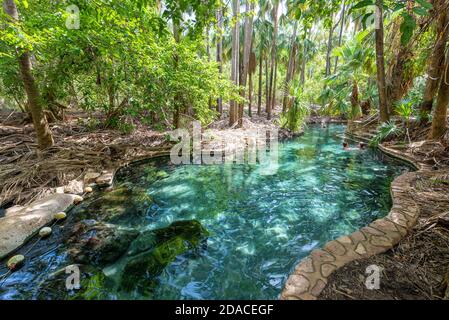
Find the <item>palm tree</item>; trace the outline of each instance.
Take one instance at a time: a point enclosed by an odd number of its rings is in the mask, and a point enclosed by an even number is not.
[[[238,0],[233,0],[232,3],[233,18],[232,37],[232,48],[231,71],[231,80],[235,83],[233,84],[239,85],[239,41],[240,43],[239,34],[239,18],[240,4]],[[230,126],[233,126],[237,122],[238,118],[238,103],[234,100],[230,102]]]
[[[267,101],[267,119],[271,121],[272,115],[272,111],[275,105],[276,95],[276,86],[275,82],[276,64],[277,46],[278,24],[278,13],[280,0],[274,0],[272,12],[273,26],[274,24],[272,41],[271,58],[270,84],[269,85],[269,101]]]
[[[377,74],[377,82],[379,94],[380,122],[388,122],[389,118],[388,105],[386,87],[385,65],[384,50],[384,38],[383,15],[383,0],[376,0],[376,28],[375,32],[376,50]]]

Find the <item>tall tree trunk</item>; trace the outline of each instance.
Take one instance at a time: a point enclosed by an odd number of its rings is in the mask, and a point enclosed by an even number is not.
[[[32,73],[32,66],[30,54],[28,51],[23,52],[18,52],[18,60],[20,73],[24,86],[28,101],[28,110],[30,111],[37,136],[37,141],[39,149],[43,150],[53,146],[54,142],[53,137],[43,110],[43,104],[41,96]],[[11,18],[12,22],[18,22],[19,16],[17,8],[14,0],[5,0],[3,4],[5,13]]]
[[[444,66],[445,50],[449,35],[449,17],[447,5],[447,0],[438,0],[434,2],[435,14],[438,14],[435,43],[428,67],[427,73],[428,77],[424,94],[423,101],[420,107],[420,117],[422,122],[427,122],[431,113],[435,96],[437,92],[440,81],[443,74]]]
[[[217,11],[217,21],[216,52],[216,61],[218,65],[220,75],[222,75],[223,71],[223,39],[222,35],[223,29],[223,10],[221,0],[220,3],[219,7]],[[217,98],[217,111],[220,115],[221,116],[223,112],[223,104],[222,97]]]
[[[270,85],[270,101],[268,101],[267,119],[271,121],[272,115],[272,110],[273,106],[272,103],[274,99],[275,95],[274,78],[275,69],[276,65],[277,47],[278,20],[279,0],[275,0],[272,13],[274,25],[273,33],[271,58],[271,62]]]
[[[253,84],[253,75],[250,71],[249,76],[248,91],[248,113],[249,117],[252,117],[252,102]]]
[[[276,104],[276,95],[277,89],[276,91],[277,83],[277,72],[278,64],[276,59],[275,61],[274,76],[273,85],[273,89],[271,105],[271,110],[275,110]]]
[[[284,94],[282,112],[285,113],[287,109],[289,95],[289,91],[293,75],[294,67],[294,63],[296,55],[296,41],[297,25],[297,21],[295,21],[292,37],[290,43],[290,52],[286,77],[284,88]]]
[[[268,115],[269,104],[271,100],[270,96],[269,83],[269,64],[268,53],[265,58],[265,93],[266,105],[266,109],[265,111]]]
[[[329,30],[327,47],[326,58],[326,69],[325,73],[326,77],[330,76],[331,72],[331,58],[332,46],[333,30],[334,32],[333,23],[333,16],[332,14],[331,19],[332,19],[330,28]]]
[[[446,58],[446,63],[440,85],[436,104],[433,115],[432,128],[431,135],[432,139],[439,139],[445,134],[447,125],[447,120],[449,100],[449,49]]]
[[[241,86],[243,87],[242,92],[242,97],[245,98],[246,87],[249,70],[250,58],[252,41],[253,25],[253,17],[252,13],[254,10],[254,2],[250,0],[246,0],[246,16],[244,30],[244,41],[243,56],[242,81]],[[244,103],[243,101],[239,106],[239,126],[241,127],[243,123]]]
[[[301,63],[302,63],[301,69],[300,82],[303,87],[305,83],[306,66],[307,60],[307,48],[306,44],[307,40],[307,30],[305,30],[305,36],[303,44],[303,52],[302,59]]]
[[[239,18],[240,4],[238,0],[233,0],[232,5],[233,15],[235,19],[233,28],[232,29],[232,48],[231,71],[231,80],[237,85],[239,85],[239,24]],[[235,101],[230,101],[230,116],[229,123],[231,127],[237,122],[238,118],[238,103]]]
[[[342,43],[342,39],[344,28],[345,22],[345,18],[346,4],[345,0],[343,0],[341,18],[341,24],[339,36],[338,46],[340,47]],[[339,57],[337,56],[335,59],[334,73],[338,72],[337,71]]]
[[[173,123],[174,128],[176,129],[180,128],[181,103],[180,98],[178,94],[175,94],[174,101]],[[175,19],[172,20],[173,28],[173,35],[176,43],[180,43],[180,28],[179,21]],[[178,67],[179,61],[179,57],[177,53],[175,51],[174,56],[174,63],[175,71]]]
[[[261,113],[262,98],[262,94],[263,78],[262,80],[263,72],[263,54],[262,50],[260,50],[259,63],[259,77],[258,96],[258,108],[257,113],[260,117]]]
[[[384,38],[383,15],[383,0],[376,0],[376,28],[375,32],[376,50],[377,76],[377,83],[379,94],[380,122],[389,122],[388,104],[386,92],[386,87],[384,53]]]

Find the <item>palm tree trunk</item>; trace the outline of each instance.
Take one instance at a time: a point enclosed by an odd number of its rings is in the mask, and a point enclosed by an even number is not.
[[[285,83],[284,94],[282,112],[285,113],[287,109],[288,99],[289,95],[289,91],[294,69],[294,62],[296,55],[296,41],[297,25],[297,21],[295,21],[293,32],[291,40],[291,45],[287,71]]]
[[[240,4],[238,0],[232,0],[232,8],[235,21],[234,25],[232,29],[232,48],[231,71],[231,80],[235,83],[233,84],[239,85],[239,18]],[[231,127],[236,123],[238,115],[238,103],[235,101],[230,101],[230,116],[229,123]]]
[[[262,50],[261,50],[259,58],[259,77],[258,96],[258,109],[257,113],[260,117],[261,113],[262,97],[262,89],[263,83],[262,79],[263,73],[263,57]]]
[[[267,116],[267,120],[271,120],[272,115],[273,101],[275,96],[275,92],[276,88],[274,86],[274,76],[276,64],[277,46],[278,21],[278,15],[279,1],[277,0],[274,4],[272,13],[274,24],[273,36],[272,43],[271,62],[270,85],[270,89],[269,87],[270,95],[270,100],[268,101]]]
[[[243,56],[242,81],[241,86],[243,87],[242,92],[242,97],[245,98],[246,87],[249,70],[250,59],[252,39],[253,27],[253,16],[251,13],[254,9],[254,1],[246,0],[246,16],[244,30],[244,41]],[[239,106],[239,126],[241,127],[243,123],[243,117],[244,101]]]
[[[303,49],[302,63],[300,79],[301,85],[304,86],[305,82],[305,77],[307,58],[307,48],[306,44],[307,38],[304,38]],[[305,30],[305,33],[307,37],[307,30]]]
[[[345,0],[343,0],[343,4],[341,16],[341,24],[339,36],[338,46],[340,47],[342,43],[342,39],[344,28],[345,22],[345,18],[346,4]],[[337,56],[335,59],[334,73],[336,73],[337,72],[338,62],[339,57]]]
[[[385,66],[384,51],[384,40],[383,17],[383,0],[376,0],[376,28],[375,32],[376,50],[377,76],[377,82],[379,94],[380,122],[389,122],[388,104],[386,92]]]
[[[436,35],[436,39],[431,58],[430,59],[427,73],[428,77],[424,94],[423,101],[420,107],[420,117],[422,122],[428,121],[432,110],[435,96],[437,92],[439,83],[440,83],[444,68],[445,50],[449,35],[449,16],[448,14],[445,0],[437,0],[434,5],[435,10],[438,14]]]
[[[266,109],[265,111],[268,115],[269,103],[271,100],[270,96],[269,83],[269,70],[268,53],[265,58],[265,89]]]
[[[223,40],[222,36],[223,24],[223,10],[221,0],[220,3],[217,13],[217,26],[216,49],[216,61],[218,65],[220,75],[222,75],[223,71]],[[217,98],[217,107],[216,109],[220,116],[222,115],[223,111],[223,104],[222,97]]]
[[[442,137],[445,133],[447,128],[447,120],[449,100],[449,51],[447,52],[445,70],[442,77],[440,85],[436,104],[433,116],[432,127],[431,135],[432,139],[438,139]]]
[[[53,137],[43,110],[43,104],[41,96],[32,73],[32,67],[30,55],[29,51],[21,53],[18,52],[19,58],[18,56],[19,69],[20,73],[28,100],[28,110],[30,111],[37,136],[37,141],[39,149],[43,150],[53,146],[54,142]],[[10,17],[13,22],[17,22],[19,19],[18,11],[14,0],[5,0],[3,4],[5,13]]]
[[[333,21],[332,22],[331,20],[331,25],[329,31],[327,47],[326,58],[326,77],[330,76],[331,72],[331,61],[332,43],[333,33],[334,29],[332,23],[333,25]],[[333,16],[332,15],[332,20],[333,20]]]

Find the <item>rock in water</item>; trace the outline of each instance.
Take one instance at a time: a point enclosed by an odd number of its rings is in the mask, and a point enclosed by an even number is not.
[[[79,204],[84,201],[84,198],[80,196],[76,195],[74,198],[74,201],[73,201],[75,205]]]
[[[205,240],[209,235],[208,231],[196,220],[175,222],[167,228],[150,231],[144,233],[132,243],[128,252],[128,260],[124,268],[121,282],[121,286],[124,290],[129,292],[135,289],[146,291],[151,289],[155,282],[156,277],[160,275],[169,263],[170,264],[178,256],[190,250],[197,248],[201,242]]]
[[[85,193],[92,193],[93,192],[93,188],[91,187],[85,187],[84,190]]]
[[[158,173],[157,171],[156,177],[159,179],[165,179],[169,177],[169,174],[167,172],[163,171],[159,171]]]
[[[71,237],[68,241],[70,247],[69,252],[75,262],[79,263],[97,265],[103,266],[107,264],[115,261],[123,255],[127,250],[132,241],[140,234],[139,231],[131,229],[127,230],[120,229],[116,226],[110,224],[87,221],[83,221],[75,225]]]
[[[24,264],[25,258],[23,255],[18,255],[11,257],[7,262],[7,266],[9,270],[13,271],[18,269],[19,268]]]
[[[53,230],[49,227],[45,227],[43,228],[39,231],[39,235],[41,238],[45,238],[51,235],[52,231]]]
[[[58,221],[64,220],[68,217],[67,216],[65,212],[58,212],[60,213],[56,213],[54,216],[54,219]]]

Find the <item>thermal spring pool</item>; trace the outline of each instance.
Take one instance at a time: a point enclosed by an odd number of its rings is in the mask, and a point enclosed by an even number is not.
[[[23,268],[10,276],[0,288],[0,299],[277,299],[288,276],[298,262],[313,250],[338,237],[352,232],[387,214],[391,207],[390,186],[393,179],[409,169],[406,165],[387,158],[375,150],[344,151],[341,145],[345,127],[341,125],[332,125],[327,128],[309,127],[301,137],[279,143],[279,170],[273,175],[262,175],[260,165],[171,165],[166,157],[136,164],[119,171],[114,189],[108,192],[99,192],[68,213],[70,218],[62,226],[56,226],[52,237],[32,247],[32,242],[20,250],[24,252],[30,249],[33,257]],[[67,290],[64,268],[74,263],[82,264],[80,290]],[[109,243],[103,244],[101,239],[109,239]],[[7,270],[0,269],[0,275]]]

